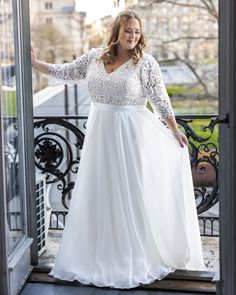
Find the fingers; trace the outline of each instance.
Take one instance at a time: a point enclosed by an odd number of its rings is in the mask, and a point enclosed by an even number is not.
[[[188,141],[187,137],[185,136],[183,137],[183,141],[187,146],[189,144]]]
[[[32,45],[31,43],[31,61],[33,65],[37,57],[36,53]]]
[[[181,132],[176,132],[174,135],[179,142],[180,146],[183,147],[184,147],[184,145],[185,143],[187,147],[189,143],[188,144],[188,140],[186,136]]]
[[[34,48],[33,47],[31,43],[31,56],[36,57],[36,53]]]
[[[184,143],[187,147],[188,145],[188,141],[186,137],[184,136],[183,136],[179,138],[179,142],[181,147],[184,147]]]

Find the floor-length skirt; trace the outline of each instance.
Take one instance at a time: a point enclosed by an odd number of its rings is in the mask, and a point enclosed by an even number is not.
[[[79,170],[74,188],[69,212],[55,264],[50,274],[57,278],[70,281],[77,280],[82,283],[104,287],[125,288],[131,288],[141,284],[147,284],[164,277],[177,269],[200,270],[204,269],[198,221],[195,204],[193,186],[188,149],[185,144],[183,149],[170,130],[144,106],[123,106],[98,103],[92,103],[87,124],[87,128]]]

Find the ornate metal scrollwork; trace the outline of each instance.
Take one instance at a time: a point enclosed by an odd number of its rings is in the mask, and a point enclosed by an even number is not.
[[[76,126],[66,120],[71,119],[75,117],[49,117],[35,122],[34,125],[36,134],[35,139],[35,162],[36,166],[42,173],[47,175],[46,180],[47,183],[58,183],[57,188],[61,191],[62,195],[61,199],[64,207],[68,210],[68,202],[70,198],[70,193],[74,186],[74,182],[70,178],[70,173],[77,173],[80,160],[79,150],[82,149],[84,138],[84,133]],[[41,129],[41,132],[36,132]],[[80,117],[76,118],[80,120]],[[55,130],[59,126],[60,128]]]
[[[67,176],[71,173],[75,174],[78,170],[80,159],[78,151],[82,148],[84,139],[84,134],[78,127],[67,121],[68,119],[83,120],[82,128],[86,128],[87,117],[57,117],[39,118],[35,123],[35,130],[41,130],[35,137],[35,157],[36,167],[43,173],[47,175],[47,183],[58,183],[57,187],[61,192],[61,198],[63,206],[68,209],[68,202],[70,198],[69,194],[74,186],[74,182]],[[219,154],[216,134],[218,122],[218,115],[176,115],[177,122],[183,129],[188,139],[189,143],[190,164],[191,164],[198,215],[206,211],[217,203],[219,198],[218,191],[218,172]],[[196,123],[200,118],[202,121],[200,127],[196,128]],[[59,130],[54,130],[56,126],[60,126],[64,131]],[[69,136],[69,132],[73,134],[73,139]]]
[[[189,142],[189,146],[190,160],[192,171],[193,177],[194,189],[197,206],[198,215],[206,211],[212,207],[217,203],[219,199],[218,188],[218,169],[219,157],[218,144],[214,143],[212,138],[216,130],[216,126],[218,123],[218,115],[200,115],[202,116],[195,115],[189,116],[177,117],[178,124],[182,126],[184,130]],[[202,126],[198,132],[196,130],[196,125],[193,129],[190,125],[194,120],[201,119],[204,121],[211,120],[206,126],[207,122]],[[196,134],[201,131],[201,135]],[[203,136],[204,132],[207,136]],[[215,139],[218,140],[218,137]]]

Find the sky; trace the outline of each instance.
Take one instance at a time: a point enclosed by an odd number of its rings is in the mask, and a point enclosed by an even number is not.
[[[76,7],[78,11],[83,11],[87,12],[87,18],[86,22],[88,23],[95,20],[100,18],[106,15],[112,15],[116,14],[116,11],[113,6],[113,0],[76,0]]]

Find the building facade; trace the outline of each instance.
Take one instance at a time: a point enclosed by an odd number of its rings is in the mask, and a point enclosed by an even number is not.
[[[196,1],[190,0],[185,2],[187,6],[182,6],[162,1],[145,0],[140,0],[134,5],[127,3],[127,7],[131,8],[137,11],[142,18],[144,26],[144,30],[148,39],[148,51],[158,59],[161,60],[168,60],[175,59],[177,55],[182,58],[188,59],[194,62],[196,62],[215,59],[218,54],[218,46],[217,42],[218,34],[218,16],[213,14],[216,12],[217,14],[218,0],[213,1],[214,7],[216,11],[213,9],[209,12],[203,5],[196,5]],[[134,1],[126,1],[130,3]],[[171,1],[177,3],[179,1]]]
[[[49,31],[48,38],[52,37],[50,41],[64,48],[64,50],[60,50],[59,49],[57,53],[57,48],[52,48],[55,52],[55,57],[53,62],[62,62],[63,60],[70,59],[74,56],[78,56],[83,53],[86,48],[85,23],[86,13],[76,11],[76,4],[74,0],[45,0],[41,1],[33,0],[30,3],[31,24],[32,30],[32,39],[37,43],[37,38],[42,39],[47,36],[46,32]],[[50,45],[48,45],[48,48],[40,48],[45,51],[50,50]],[[43,32],[40,30],[41,28],[47,30]],[[50,30],[55,33],[50,35],[50,34]],[[52,44],[49,41],[48,44]]]

